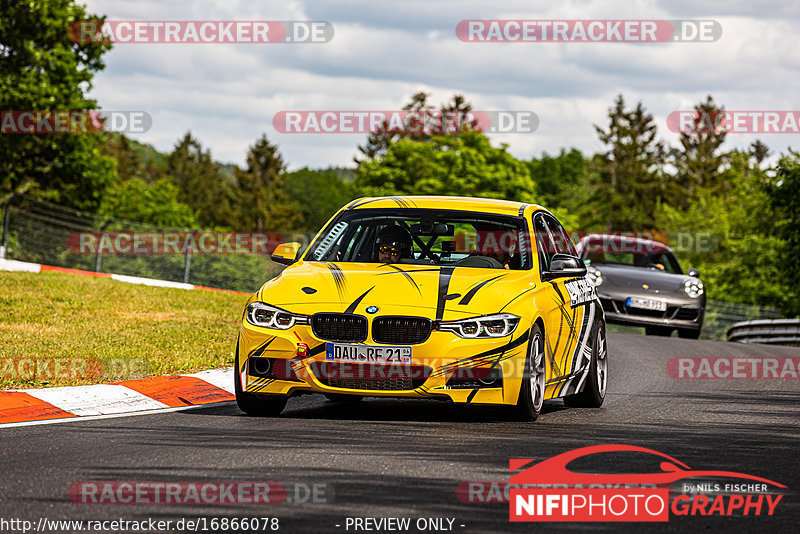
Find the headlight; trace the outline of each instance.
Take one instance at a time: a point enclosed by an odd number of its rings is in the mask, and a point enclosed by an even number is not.
[[[603,283],[602,272],[592,267],[587,268],[587,279],[590,283],[596,287],[598,287]]]
[[[284,330],[291,328],[296,324],[308,324],[308,316],[304,315],[296,314],[269,305],[261,302],[254,302],[247,306],[246,317],[247,321],[252,325],[262,327]]]
[[[685,282],[684,287],[685,292],[692,298],[697,298],[704,293],[704,287],[702,281],[695,279],[690,279]]]
[[[437,330],[452,332],[463,338],[496,338],[508,336],[513,333],[519,323],[520,317],[510,314],[505,313],[460,320],[439,322]]]

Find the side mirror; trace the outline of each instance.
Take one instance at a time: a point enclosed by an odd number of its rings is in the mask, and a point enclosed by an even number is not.
[[[270,257],[274,262],[286,265],[290,265],[296,262],[298,254],[302,244],[295,242],[291,242],[289,243],[282,243],[276,247]]]
[[[577,257],[565,254],[555,254],[550,261],[550,266],[549,270],[543,273],[543,280],[547,281],[558,278],[567,277],[582,277],[586,275],[587,271],[586,265],[581,262]]]
[[[694,277],[699,278],[700,274],[698,270],[693,268],[689,268],[687,274],[690,276]]]

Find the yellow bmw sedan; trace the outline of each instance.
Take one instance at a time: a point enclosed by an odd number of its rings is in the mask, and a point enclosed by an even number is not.
[[[332,399],[357,401],[366,396],[441,399],[459,403],[508,405],[529,421],[538,418],[545,400],[561,398],[570,406],[599,407],[606,398],[607,358],[605,319],[594,288],[565,230],[552,214],[538,205],[481,198],[407,196],[357,199],[337,212],[304,251],[299,243],[283,243],[274,250],[272,259],[288,266],[249,298],[242,318],[236,350],[235,384],[238,407],[249,415],[279,415],[291,396],[318,392]]]

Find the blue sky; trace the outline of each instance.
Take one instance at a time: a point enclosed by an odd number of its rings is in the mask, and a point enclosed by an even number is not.
[[[590,154],[601,149],[592,124],[605,126],[607,109],[621,92],[632,107],[639,99],[656,118],[661,136],[674,145],[677,137],[666,130],[665,118],[671,111],[689,109],[709,93],[729,110],[800,110],[800,1],[697,0],[567,1],[536,0],[499,2],[410,0],[402,1],[194,1],[88,0],[89,12],[107,15],[110,20],[325,20],[335,27],[334,40],[325,44],[117,44],[105,57],[107,68],[96,75],[91,94],[105,110],[145,110],[154,118],[152,130],[134,137],[167,152],[188,129],[221,161],[243,164],[248,146],[264,133],[278,146],[290,168],[350,165],[364,134],[279,134],[270,125],[275,112],[290,110],[398,110],[415,91],[428,91],[437,104],[460,92],[479,110],[524,110],[537,112],[541,124],[534,134],[491,135],[494,144],[507,143],[513,155],[525,159],[572,146]],[[722,39],[713,43],[467,43],[457,40],[454,27],[463,19],[714,19],[722,25]],[[743,135],[729,135],[727,147],[745,147],[758,136],[776,153],[800,146],[797,134]]]

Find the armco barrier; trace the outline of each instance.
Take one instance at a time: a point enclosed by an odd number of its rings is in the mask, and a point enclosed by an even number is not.
[[[732,342],[795,345],[800,346],[800,318],[795,319],[781,319],[744,321],[735,323],[727,329],[727,339]]]

